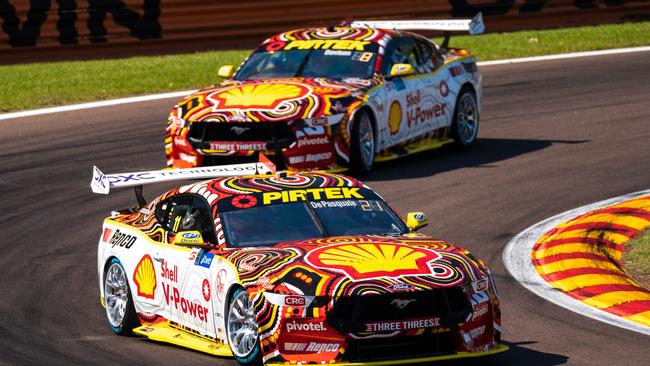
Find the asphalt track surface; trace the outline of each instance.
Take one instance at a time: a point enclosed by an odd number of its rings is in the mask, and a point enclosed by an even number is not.
[[[422,232],[466,246],[485,260],[493,270],[502,299],[504,340],[512,349],[504,354],[478,360],[446,362],[441,365],[647,365],[648,337],[592,320],[547,302],[517,284],[505,270],[501,258],[503,248],[514,235],[538,221],[574,207],[650,187],[650,52],[578,59],[483,67],[485,99],[478,144],[465,154],[447,148],[380,165],[366,180],[402,213],[422,209],[431,222]],[[119,337],[110,331],[99,303],[95,252],[102,220],[112,209],[127,207],[135,203],[132,190],[119,191],[109,197],[92,195],[89,185],[93,163],[106,172],[149,170],[164,166],[162,137],[166,115],[174,100],[159,101],[0,121],[0,364],[54,364],[235,365],[232,361],[142,339]],[[164,185],[145,188],[145,196],[152,197],[166,189]]]

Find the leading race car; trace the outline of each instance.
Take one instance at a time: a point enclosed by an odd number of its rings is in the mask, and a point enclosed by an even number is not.
[[[330,173],[305,173],[245,175],[273,171],[261,162],[224,166],[105,175],[95,168],[92,184],[94,192],[107,193],[112,188],[180,179],[220,177],[172,189],[145,205],[141,190],[135,189],[141,207],[115,212],[104,222],[98,245],[98,270],[101,300],[111,329],[120,335],[135,333],[157,341],[166,342],[219,356],[232,356],[243,365],[314,363],[322,364],[387,361],[405,359],[415,362],[487,355],[507,350],[501,343],[499,297],[487,266],[465,249],[414,232],[427,223],[423,213],[409,213],[406,222],[375,192],[358,180]]]
[[[165,147],[168,167],[191,167],[256,161],[260,152],[270,157],[277,165],[290,170],[308,170],[319,169],[337,171],[351,168],[358,173],[368,172],[376,161],[388,160],[454,142],[462,148],[475,142],[478,130],[482,87],[476,60],[467,50],[448,48],[448,38],[440,45],[404,29],[483,32],[482,18],[479,13],[473,20],[369,22],[355,22],[345,27],[311,28],[286,32],[267,39],[235,71],[232,65],[221,67],[219,74],[227,79],[219,84],[188,95],[171,110],[166,129]]]

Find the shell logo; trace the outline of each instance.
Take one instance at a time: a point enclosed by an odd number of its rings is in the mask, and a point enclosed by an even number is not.
[[[269,83],[265,84],[242,85],[214,94],[210,96],[216,103],[217,108],[222,109],[226,108],[239,109],[247,109],[276,110],[281,103],[302,98],[310,94],[310,89],[304,85],[285,83]]]
[[[389,112],[389,129],[392,136],[398,133],[400,129],[402,116],[402,111],[400,103],[394,100],[390,107]]]
[[[138,296],[150,299],[154,299],[156,286],[157,286],[156,276],[153,261],[149,255],[144,255],[136,267],[133,278],[137,288],[137,294]]]
[[[307,254],[306,260],[315,267],[343,272],[353,280],[361,280],[382,277],[397,277],[411,275],[428,275],[432,273],[428,263],[441,258],[440,254],[428,249],[397,244],[379,243],[364,243],[362,244],[340,244],[323,247],[313,250]]]

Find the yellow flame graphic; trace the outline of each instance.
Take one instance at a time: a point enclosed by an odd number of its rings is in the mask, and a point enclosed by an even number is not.
[[[409,247],[386,244],[359,244],[355,245],[346,245],[340,246],[323,251],[317,258],[324,264],[332,266],[348,266],[353,267],[358,273],[366,273],[380,271],[384,271],[391,272],[410,269],[414,270],[418,269],[418,265],[416,261],[426,256],[426,254]]]
[[[156,278],[154,266],[153,262],[150,256],[145,255],[141,260],[136,268],[134,275],[134,282],[136,283],[138,291],[138,296],[149,298],[153,298],[156,285]]]
[[[274,109],[281,102],[288,99],[293,99],[306,94],[308,90],[297,85],[291,84],[258,84],[254,85],[243,85],[226,91],[215,96],[223,101],[222,107],[264,107]]]

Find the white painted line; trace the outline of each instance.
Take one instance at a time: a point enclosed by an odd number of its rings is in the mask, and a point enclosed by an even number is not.
[[[196,90],[189,90],[187,91],[181,91],[117,99],[55,107],[0,114],[0,120],[63,112],[79,110],[102,107],[156,100],[184,96]],[[542,56],[520,58],[490,61],[478,62],[478,66],[485,66],[543,61],[583,57],[640,52],[646,52],[650,51],[650,46],[646,47],[641,47],[614,49],[598,51],[593,51]]]
[[[179,98],[196,91],[194,90],[189,90],[187,91],[181,91],[158,94],[115,99],[70,105],[31,110],[0,114],[0,120],[32,116],[55,113],[87,109],[125,104],[164,99],[169,98]]]
[[[564,59],[575,58],[609,55],[642,52],[646,52],[650,51],[650,46],[646,46],[642,47],[638,47],[614,49],[594,51],[550,55],[519,58],[489,61],[479,62],[478,66],[486,66],[506,64],[522,63],[544,61]]]
[[[650,327],[639,324],[587,305],[550,286],[539,274],[535,269],[531,260],[531,252],[536,241],[545,233],[561,223],[585,213],[650,193],[650,189],[633,193],[609,199],[584,206],[565,212],[547,219],[532,226],[515,236],[507,245],[503,253],[503,259],[506,269],[519,283],[532,292],[548,301],[572,311],[591,318],[616,326],[640,333],[650,335]]]

